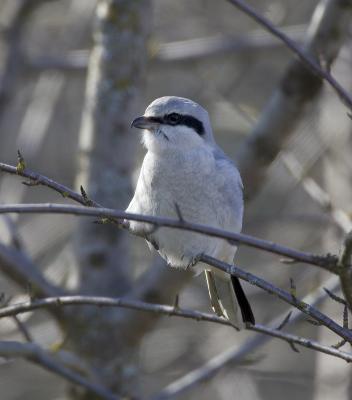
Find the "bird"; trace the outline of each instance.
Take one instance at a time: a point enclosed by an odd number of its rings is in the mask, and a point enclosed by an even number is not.
[[[143,115],[134,119],[131,126],[142,130],[142,143],[147,151],[143,161],[133,197],[125,212],[160,217],[177,218],[181,216],[184,221],[206,225],[236,232],[240,232],[242,228],[243,210],[243,186],[240,174],[234,163],[215,142],[208,113],[201,105],[187,98],[172,96],[165,96],[156,99],[147,107]],[[131,232],[145,238],[151,250],[156,250],[169,266],[177,268],[190,269],[197,275],[204,271],[212,309],[217,315],[227,319],[237,328],[256,323],[251,307],[238,278],[218,270],[202,262],[200,256],[206,254],[229,264],[233,264],[237,246],[223,239],[207,236],[203,234],[163,227],[152,230],[150,224],[130,220],[125,222]],[[238,308],[241,312],[242,322],[239,316]]]

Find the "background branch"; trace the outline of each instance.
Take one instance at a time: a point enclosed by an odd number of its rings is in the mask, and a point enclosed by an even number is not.
[[[34,296],[43,297],[64,295],[64,290],[50,283],[27,256],[22,252],[4,245],[0,243],[0,270],[4,273],[25,290],[30,292]]]
[[[64,366],[49,353],[42,349],[41,347],[34,343],[23,343],[11,341],[0,341],[0,356],[8,358],[23,358],[38,365],[43,368],[56,374],[57,375],[74,384],[82,387],[98,396],[102,399],[109,400],[118,400],[119,398],[115,395],[97,384],[92,383]]]
[[[171,383],[165,388],[150,399],[153,400],[167,400],[176,398],[185,393],[197,387],[203,382],[208,381],[227,366],[236,363],[238,364],[260,347],[266,344],[271,338],[271,336],[257,335],[247,340],[238,349],[237,345],[225,351],[214,357],[204,364]],[[326,299],[328,295],[320,289],[305,297],[303,301],[312,305],[316,306]],[[290,325],[301,320],[305,316],[296,308],[292,308],[290,317],[286,325]],[[330,291],[333,292],[340,286],[337,277],[333,277],[323,285]],[[286,318],[287,314],[279,316],[269,323],[270,326],[278,326]]]
[[[351,16],[351,8],[346,7],[344,2],[337,0],[324,0],[319,3],[311,19],[306,40],[304,44],[304,50],[299,50],[301,61],[295,60],[291,61],[278,87],[269,100],[254,128],[241,147],[237,155],[237,159],[245,187],[245,196],[250,199],[260,188],[267,172],[268,167],[279,153],[288,137],[292,134],[309,103],[318,97],[322,87],[322,78],[331,77],[327,72],[318,67],[317,60],[323,60],[330,66],[335,59],[348,34],[348,29]],[[285,35],[281,33],[268,21],[243,2],[228,0],[252,17],[263,26],[268,29],[287,43],[297,49],[296,45]],[[349,99],[351,105],[350,97],[343,91]]]
[[[285,152],[282,157],[283,162],[285,166],[294,178],[299,182],[301,186],[310,197],[314,201],[326,212],[328,212],[335,223],[342,231],[343,233],[347,234],[352,228],[352,221],[348,213],[334,205],[330,195],[313,179],[310,177],[305,176],[306,173],[292,154]]]
[[[329,72],[321,68],[316,58],[316,54],[312,53],[313,41],[305,49],[301,49],[297,44],[276,27],[267,19],[258,13],[250,6],[241,0],[227,0],[232,4],[238,8],[247,15],[255,20],[256,22],[282,41],[285,45],[297,55],[304,66],[309,68],[313,73],[330,84],[330,85],[349,109],[352,109],[352,98],[342,86],[331,76]],[[340,34],[346,30],[350,15],[345,15],[350,13],[350,6],[349,2],[328,0],[324,3],[320,3],[321,7],[325,6],[324,14],[321,9],[317,10],[321,15],[320,21],[325,31],[328,26],[328,20],[332,21],[334,25],[334,29],[338,29]],[[324,57],[329,63],[330,66],[332,59],[336,54],[332,57]],[[324,36],[323,40],[327,40],[333,33],[332,29],[329,36]],[[326,49],[330,47],[326,42],[324,48]],[[323,39],[317,35],[316,37],[319,41]],[[335,31],[334,36],[340,36]],[[336,37],[332,39],[337,42]],[[314,16],[312,22],[315,23]],[[330,30],[333,27],[329,26]]]
[[[185,62],[207,58],[225,54],[231,54],[246,51],[261,51],[283,45],[280,41],[271,34],[260,30],[254,30],[243,35],[229,36],[221,35],[217,35],[164,43],[155,43],[150,52],[151,62]],[[89,57],[89,50],[78,50],[55,56],[41,55],[34,57],[26,56],[25,61],[26,65],[30,68],[42,70],[51,69],[65,70],[67,71],[74,70],[83,71],[87,69]],[[306,25],[296,25],[292,26],[283,26],[279,29],[297,42],[302,42],[305,36]]]

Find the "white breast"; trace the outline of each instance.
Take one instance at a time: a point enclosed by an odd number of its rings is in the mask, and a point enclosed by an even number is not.
[[[177,218],[176,205],[178,205],[183,217],[187,221],[237,231],[241,230],[242,212],[236,214],[235,205],[228,203],[224,197],[222,188],[226,185],[226,171],[218,168],[212,152],[206,149],[201,151],[190,152],[186,154],[170,154],[166,157],[161,157],[149,152],[145,156],[135,194],[127,210],[129,212],[144,214],[163,217]],[[200,234],[167,228],[161,228],[151,235],[151,239],[155,242],[161,255],[173,267],[187,267],[194,258],[201,253],[205,253],[232,263],[236,248],[221,240]],[[135,231],[144,231],[149,228],[144,224],[131,222],[131,229]],[[230,178],[228,184],[234,184]]]

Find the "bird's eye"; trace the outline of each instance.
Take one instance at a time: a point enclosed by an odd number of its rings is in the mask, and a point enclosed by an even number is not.
[[[176,125],[180,120],[181,119],[181,115],[176,113],[172,113],[168,115],[167,115],[166,119],[168,123],[172,125]]]

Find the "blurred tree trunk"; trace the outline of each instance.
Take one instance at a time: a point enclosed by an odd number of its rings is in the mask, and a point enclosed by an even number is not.
[[[147,57],[146,44],[148,32],[150,5],[148,1],[105,0],[98,3],[94,36],[94,47],[90,58],[85,103],[79,142],[79,170],[77,178],[77,185],[83,185],[88,196],[108,207],[124,209],[131,196],[131,174],[134,167],[137,136],[130,132],[130,121],[135,112],[136,100],[143,77]],[[127,235],[111,224],[95,224],[89,219],[80,221],[75,244],[79,273],[79,293],[109,296],[120,296],[129,291],[131,286],[128,241]],[[127,382],[131,381],[131,372],[135,349],[127,346],[119,335],[116,310],[92,310],[88,308],[73,321],[68,321],[67,331],[70,344],[79,355],[91,364],[105,385],[119,393],[130,393],[130,388]],[[73,398],[93,399],[92,395],[74,393]]]

